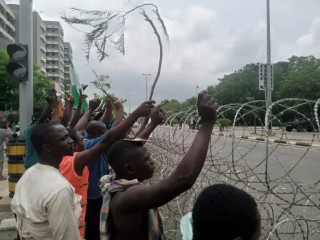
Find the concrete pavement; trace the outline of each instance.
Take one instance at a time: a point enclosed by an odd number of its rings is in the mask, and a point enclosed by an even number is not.
[[[17,235],[17,231],[15,229],[15,219],[10,207],[11,199],[9,196],[8,185],[8,180],[3,180],[1,181],[0,182],[0,239],[3,240],[11,240],[16,239]],[[4,167],[3,175],[6,177],[8,176],[7,162],[5,162]]]

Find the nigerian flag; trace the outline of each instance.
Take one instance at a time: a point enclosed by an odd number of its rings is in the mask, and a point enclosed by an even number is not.
[[[74,103],[73,107],[77,107],[79,102],[80,96],[79,88],[80,89],[82,89],[82,85],[80,84],[78,76],[76,72],[73,64],[69,56],[70,68],[70,78],[72,87],[71,88],[71,93],[74,99]],[[88,103],[86,99],[85,101],[82,105],[81,112],[83,112],[87,110],[88,108]]]

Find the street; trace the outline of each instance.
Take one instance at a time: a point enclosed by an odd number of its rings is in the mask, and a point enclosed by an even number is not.
[[[262,239],[268,239],[269,234],[274,239],[302,239],[308,237],[315,240],[320,238],[318,230],[320,225],[320,217],[319,200],[320,194],[319,177],[320,165],[319,158],[320,148],[311,148],[287,144],[281,144],[273,142],[260,141],[238,137],[233,138],[226,134],[214,133],[212,137],[207,161],[193,188],[170,203],[164,211],[168,216],[165,217],[172,220],[170,227],[175,228],[179,226],[172,224],[173,219],[177,220],[192,209],[193,203],[199,192],[206,186],[219,182],[229,183],[245,190],[255,197],[258,203],[262,219]],[[154,153],[154,158],[158,161],[159,173],[155,180],[162,179],[171,173],[190,146],[195,135],[194,131],[181,130],[172,128],[163,127],[153,134],[153,143],[150,147]],[[312,133],[306,133],[297,140],[310,141],[314,138]],[[297,132],[286,135],[290,141],[298,137]]]

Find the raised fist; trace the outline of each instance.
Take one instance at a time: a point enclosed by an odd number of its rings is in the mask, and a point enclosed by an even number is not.
[[[217,115],[217,111],[218,105],[213,98],[211,98],[207,92],[208,91],[203,91],[198,94],[197,104],[198,112],[202,122],[207,122],[209,121],[215,123]]]
[[[154,108],[155,101],[153,100],[149,100],[144,102],[133,112],[139,116],[137,117],[141,117],[150,116],[152,112],[153,106]]]
[[[165,112],[159,105],[153,113],[152,112],[150,119],[151,117],[151,122],[154,124],[158,125],[162,123],[163,123],[163,122],[165,118]]]
[[[90,110],[94,111],[97,107],[98,108],[101,102],[101,100],[99,99],[93,99],[89,101],[89,106]]]

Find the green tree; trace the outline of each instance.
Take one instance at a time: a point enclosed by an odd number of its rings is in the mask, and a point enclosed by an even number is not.
[[[46,105],[46,99],[45,99],[48,95],[50,89],[54,88],[54,85],[52,81],[45,75],[41,73],[38,66],[34,66],[33,71],[33,78],[34,98],[34,106],[42,108],[43,107]]]
[[[178,100],[174,99],[169,100],[165,99],[167,100],[163,100],[160,104],[163,109],[168,112],[169,111],[177,111],[179,110],[181,106],[180,107],[181,103]]]
[[[289,58],[288,69],[288,73],[287,73],[279,87],[278,94],[281,98],[290,98],[294,97],[298,98],[315,99],[320,98],[320,59],[315,58],[314,56],[302,57],[293,56]]]
[[[0,49],[0,102],[0,109],[1,111],[6,110],[11,110],[9,109],[17,110],[18,108],[19,96],[18,98],[19,88],[18,82],[10,80],[8,77],[8,75],[6,67],[9,61],[9,57],[5,49]]]
[[[9,56],[4,49],[0,49],[0,96],[0,111],[7,110],[18,110],[19,106],[19,82],[13,80],[9,78],[7,73],[6,66],[9,60]],[[34,66],[33,71],[34,105],[36,107],[43,107],[46,103],[45,97],[46,97],[50,89],[52,89],[54,86],[53,82],[46,76],[39,71],[39,67]]]

